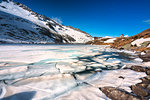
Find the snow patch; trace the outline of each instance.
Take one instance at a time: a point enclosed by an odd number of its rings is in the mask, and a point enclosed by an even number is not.
[[[140,58],[135,58],[134,60],[138,62],[142,62],[143,60]]]
[[[132,42],[131,44],[134,45],[141,46],[142,43],[148,41],[150,41],[150,38],[144,38],[146,39],[142,38],[140,39],[138,39]]]
[[[105,43],[113,43],[115,39],[116,41],[116,38],[115,38],[111,38],[113,39],[109,39],[105,41],[103,42]]]
[[[103,73],[98,73],[98,74],[93,77],[95,78],[89,79],[89,80],[93,86],[98,87],[103,87],[107,86],[118,87],[124,89],[129,92],[131,92],[131,89],[128,87],[137,83],[139,83],[142,81],[139,78],[145,77],[146,75],[145,73],[132,71],[133,70],[126,70],[120,69],[122,70],[105,71],[101,72]],[[120,78],[121,75],[124,78]],[[92,79],[92,83],[91,81]]]

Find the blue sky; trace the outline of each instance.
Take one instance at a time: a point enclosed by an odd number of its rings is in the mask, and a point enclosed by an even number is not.
[[[106,36],[115,36],[113,37],[119,36],[122,34],[126,34],[130,36],[134,35],[148,28],[150,28],[150,0],[13,0],[24,4],[30,8],[34,11],[46,16],[51,17],[56,17],[62,20],[63,24],[66,25],[70,25],[76,28],[79,28],[93,36],[99,36],[97,37]]]

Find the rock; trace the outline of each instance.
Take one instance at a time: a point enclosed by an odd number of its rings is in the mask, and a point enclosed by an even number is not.
[[[137,85],[132,85],[131,88],[133,93],[141,97],[149,96],[148,95],[148,91],[141,87],[135,86]]]
[[[141,100],[139,98],[125,91],[118,88],[112,87],[103,87],[99,89],[108,97],[113,100]]]
[[[150,53],[149,52],[144,55],[140,55],[139,57],[144,61],[142,62],[149,62],[150,60]]]
[[[150,70],[150,67],[147,67],[148,70]]]
[[[150,84],[148,84],[149,85],[145,88],[149,91],[150,91]]]
[[[130,49],[131,48],[131,44],[127,44],[121,47],[124,49]]]
[[[147,75],[146,77],[149,81],[150,79],[150,75]]]
[[[144,83],[149,84],[150,82],[148,78],[147,77],[143,77],[142,79],[141,77],[142,83]]]
[[[148,75],[150,75],[150,70],[147,70],[146,73]]]
[[[141,47],[147,47],[150,43],[150,41],[145,41],[147,42],[143,42],[141,45]]]
[[[145,55],[146,53],[145,52],[141,52],[141,55]]]
[[[146,72],[147,70],[147,68],[140,66],[131,66],[131,68],[129,69],[139,72]]]
[[[126,78],[122,76],[121,76],[118,77],[124,79]]]
[[[149,85],[145,83],[139,83],[135,85],[139,87],[145,88]]]

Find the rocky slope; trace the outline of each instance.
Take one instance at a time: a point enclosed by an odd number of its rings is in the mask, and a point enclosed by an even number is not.
[[[130,50],[137,51],[146,51],[150,50],[150,28],[136,35],[129,37],[120,37],[110,38],[112,37],[106,38],[101,37],[103,38],[95,38],[94,40],[87,42],[88,44],[101,45],[109,45],[113,48],[120,49]]]
[[[123,49],[132,50],[141,51],[150,50],[150,28],[136,35],[129,37],[127,37],[117,38],[111,46],[111,47],[119,49]]]
[[[82,31],[76,30],[75,28],[71,28],[60,24],[53,20],[47,17],[34,12],[30,9],[24,5],[20,3],[14,2],[11,0],[3,0],[0,4],[0,31],[1,29],[0,36],[0,43],[84,43],[89,41],[93,39],[90,35]]]

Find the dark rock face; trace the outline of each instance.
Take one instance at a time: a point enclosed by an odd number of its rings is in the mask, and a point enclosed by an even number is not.
[[[113,100],[150,100],[150,67],[134,66],[136,65],[132,66],[131,65],[131,69],[130,67],[129,69],[139,72],[144,72],[148,75],[145,77],[141,78],[141,80],[142,82],[131,86],[130,89],[131,87],[132,92],[130,93],[124,90],[118,88],[110,87],[103,87],[99,89],[108,97]],[[119,78],[124,78],[121,76],[119,76]]]
[[[148,75],[150,75],[150,70],[147,70],[146,73]]]
[[[144,55],[140,55],[139,57],[144,61],[142,62],[146,62],[150,61],[150,53],[149,52]]]
[[[132,85],[131,90],[132,88],[133,93],[139,96],[143,97],[148,96],[148,91],[145,89],[141,87],[135,86],[137,85]]]
[[[131,88],[133,93],[139,97],[140,97],[141,100],[149,100],[150,98],[150,74],[149,76],[150,72],[150,68],[149,67],[145,68],[141,66],[132,66],[131,69],[135,71],[142,72],[144,72],[148,75],[145,77],[141,78],[142,82],[140,83],[135,84],[137,85],[132,85]]]
[[[117,88],[111,87],[103,87],[99,89],[104,93],[105,93],[106,96],[113,100],[139,100],[141,99],[123,90]]]
[[[146,72],[148,69],[141,66],[131,66],[131,68],[129,69],[139,72]]]

